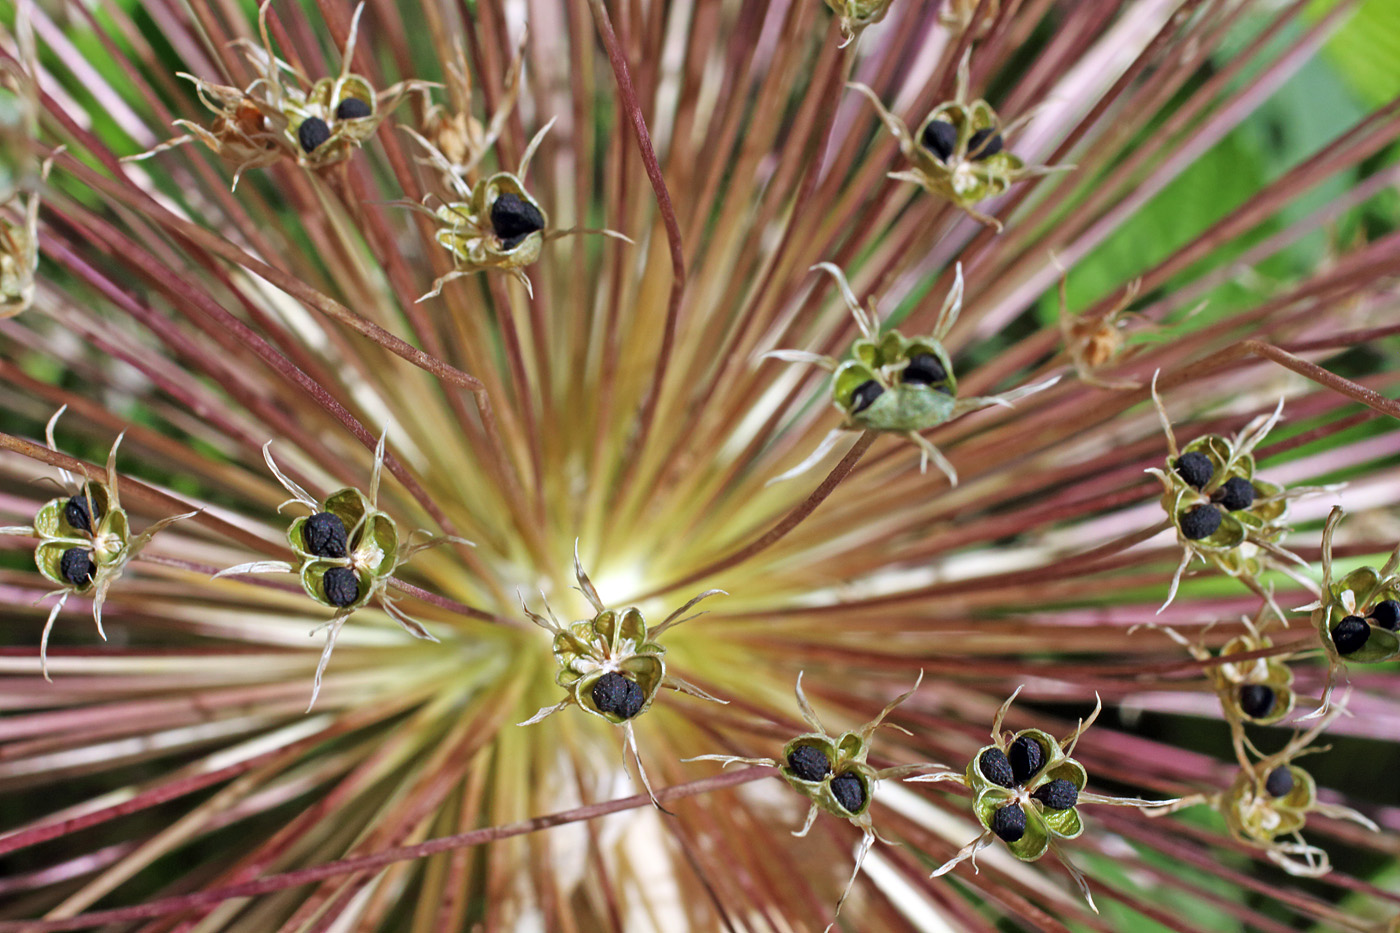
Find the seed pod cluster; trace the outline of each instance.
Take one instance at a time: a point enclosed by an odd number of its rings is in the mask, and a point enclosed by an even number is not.
[[[352,611],[364,605],[380,590],[399,563],[399,533],[392,519],[376,507],[371,499],[358,489],[349,487],[335,491],[319,504],[316,513],[294,520],[287,532],[287,540],[300,559],[295,568],[308,595],[321,604],[339,611]]]
[[[1341,508],[1334,508],[1328,518],[1322,541],[1323,584],[1320,599],[1311,606],[1313,623],[1333,665],[1328,688],[1339,664],[1386,662],[1400,656],[1400,565],[1400,546],[1395,547],[1383,567],[1361,566],[1338,579],[1333,577],[1332,554],[1332,537],[1343,515]]]
[[[968,766],[962,780],[976,793],[974,809],[984,828],[1003,841],[1017,858],[1031,862],[1043,856],[1055,838],[1071,839],[1082,833],[1082,823],[1075,808],[1087,778],[1082,766],[1064,753],[1060,743],[1041,730],[1028,729],[1011,736],[994,735],[995,743],[981,749]]]
[[[131,540],[126,512],[112,502],[112,495],[106,483],[89,480],[79,493],[51,500],[42,506],[34,521],[34,531],[39,540],[35,555],[37,567],[47,579],[71,592],[85,592],[93,587],[104,568],[118,569],[127,559]]]

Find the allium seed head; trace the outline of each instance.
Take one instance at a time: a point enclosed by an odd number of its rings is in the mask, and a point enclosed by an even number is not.
[[[995,810],[991,818],[991,828],[994,834],[1006,842],[1011,843],[1018,841],[1025,835],[1026,827],[1026,815],[1022,807],[1015,803],[1009,803]]]
[[[1223,520],[1221,512],[1214,505],[1206,504],[1201,504],[1189,510],[1180,517],[1180,527],[1182,535],[1188,540],[1199,540],[1209,537],[1218,530]]]
[[[1209,457],[1198,451],[1191,451],[1179,456],[1174,465],[1174,469],[1178,476],[1190,486],[1197,489],[1203,488],[1210,480],[1215,470]]]

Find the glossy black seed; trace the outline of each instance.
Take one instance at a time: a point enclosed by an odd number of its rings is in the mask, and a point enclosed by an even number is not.
[[[869,407],[885,390],[876,380],[868,380],[857,387],[852,395],[851,406],[851,413],[858,413]]]
[[[833,794],[841,806],[849,812],[854,813],[858,812],[865,802],[866,798],[865,788],[858,775],[848,772],[831,779],[830,786]]]
[[[1238,697],[1241,710],[1249,717],[1257,719],[1267,716],[1274,709],[1276,698],[1275,691],[1269,686],[1262,684],[1244,684],[1239,688]]]
[[[803,780],[810,781],[819,781],[832,771],[831,765],[826,755],[819,748],[807,745],[797,747],[787,758],[789,766],[796,775]]]
[[[1078,799],[1078,788],[1070,781],[1066,779],[1055,779],[1037,789],[1032,796],[1048,808],[1055,810],[1066,810],[1074,806]]]
[[[67,501],[64,512],[66,521],[73,527],[91,534],[93,530],[92,526],[93,510],[89,499],[85,496],[74,496]],[[99,513],[96,517],[99,521],[102,515]]]
[[[1003,140],[1000,134],[990,128],[975,131],[968,142],[968,158],[978,162],[1003,151]]]
[[[60,573],[67,582],[78,587],[83,587],[91,583],[95,577],[96,567],[92,559],[92,551],[88,549],[79,547],[68,548],[62,555],[60,562]]]
[[[346,567],[332,567],[325,572],[322,581],[325,598],[332,606],[345,607],[354,602],[360,594],[360,581],[354,572]]]
[[[309,517],[303,525],[302,537],[305,549],[311,554],[322,557],[343,558],[348,555],[348,540],[346,527],[340,517],[331,512],[318,512]]]
[[[941,120],[932,120],[925,127],[921,137],[922,145],[941,161],[947,161],[956,147],[958,132],[957,128],[951,123]]]
[[[1370,634],[1370,628],[1364,620],[1357,616],[1347,616],[1331,629],[1331,634],[1334,645],[1339,654],[1344,655],[1352,654],[1362,648],[1368,641]]]
[[[630,719],[640,712],[645,702],[645,695],[639,685],[615,671],[609,671],[595,681],[591,693],[594,704],[601,712],[614,714],[623,719]]]
[[[1377,626],[1393,632],[1400,628],[1400,603],[1395,600],[1386,600],[1377,604],[1372,609],[1369,616]]]
[[[1232,477],[1219,488],[1212,497],[1213,501],[1217,502],[1228,511],[1235,511],[1248,508],[1253,504],[1256,494],[1254,487],[1249,481],[1241,477]]]
[[[299,142],[305,152],[310,153],[328,140],[331,134],[328,124],[322,118],[313,116],[308,118],[301,123],[297,132]]]
[[[1183,536],[1188,540],[1200,540],[1208,537],[1216,532],[1220,526],[1223,518],[1222,513],[1214,505],[1204,504],[1195,507],[1183,514],[1180,518],[1180,529]]]
[[[1002,807],[994,812],[991,819],[991,829],[1000,838],[1009,843],[1018,841],[1024,836],[1026,828],[1026,814],[1020,805],[1012,803]]]
[[[947,372],[937,357],[931,354],[918,354],[911,358],[901,375],[902,382],[906,384],[921,384],[926,385],[942,382],[947,379]]]
[[[1008,758],[1016,784],[1023,784],[1039,772],[1044,763],[1044,753],[1041,745],[1029,736],[1021,736],[1012,743],[1008,750]]]
[[[520,196],[512,192],[499,195],[492,205],[490,214],[492,227],[495,233],[503,242],[503,246],[508,249],[513,249],[530,234],[543,229],[544,225],[544,218],[540,210]]]
[[[1193,488],[1200,489],[1210,481],[1214,471],[1212,463],[1206,455],[1198,451],[1191,451],[1180,456],[1176,461],[1174,468],[1178,476]]]
[[[985,778],[1000,786],[1009,788],[1015,785],[1015,778],[1011,764],[1004,752],[997,748],[991,748],[981,754],[978,760],[978,769]]]
[[[335,115],[338,120],[360,119],[370,116],[372,112],[370,105],[365,101],[358,98],[348,97],[341,101],[335,111]]]
[[[1265,790],[1271,797],[1278,798],[1284,797],[1291,792],[1295,784],[1295,780],[1289,767],[1285,765],[1276,768],[1269,774],[1265,782]]]

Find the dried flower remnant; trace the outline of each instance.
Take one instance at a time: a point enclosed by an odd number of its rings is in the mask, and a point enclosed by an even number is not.
[[[941,309],[932,335],[906,338],[894,328],[881,334],[873,300],[868,310],[861,307],[841,270],[832,263],[821,263],[811,268],[828,272],[833,277],[863,336],[855,341],[846,362],[801,350],[774,350],[763,355],[781,360],[813,364],[833,373],[833,404],[846,418],[842,426],[831,431],[812,454],[800,464],[769,482],[779,482],[809,471],[831,450],[843,432],[871,430],[902,435],[921,450],[920,472],[925,472],[931,459],[955,487],[958,482],[956,469],[921,432],[991,405],[1010,407],[1012,402],[1053,386],[1059,377],[994,396],[957,398],[957,382],[950,356],[943,343],[960,313],[963,293],[962,266],[956,266],[954,282]]]
[[[296,564],[282,561],[254,561],[221,570],[215,577],[268,573],[297,573],[305,593],[318,603],[335,611],[331,619],[313,629],[311,635],[326,629],[326,642],[317,667],[308,711],[314,706],[336,641],[347,618],[373,601],[414,638],[437,642],[421,623],[404,612],[388,592],[396,571],[418,552],[452,541],[470,546],[472,542],[450,536],[429,536],[417,541],[402,541],[395,521],[376,506],[385,450],[386,432],[376,446],[368,495],[355,487],[341,488],[319,501],[282,471],[271,457],[271,440],[262,448],[265,461],[280,484],[294,497],[278,508],[297,503],[311,510],[311,515],[297,517],[288,528],[286,539],[299,558]]]
[[[519,96],[527,35],[527,31],[522,31],[520,42],[505,78],[503,96],[485,125],[472,114],[473,91],[470,71],[460,45],[455,51],[455,58],[445,64],[445,83],[451,107],[435,104],[429,107],[423,118],[423,134],[451,168],[451,173],[464,180],[469,187],[475,183],[474,172],[499,138]]]
[[[175,522],[195,516],[193,511],[161,519],[133,538],[127,516],[120,502],[116,464],[117,452],[124,434],[116,437],[107,458],[105,482],[78,478],[65,469],[58,470],[66,494],[43,504],[31,526],[0,527],[0,535],[36,536],[35,563],[41,575],[58,586],[57,601],[48,615],[41,637],[40,656],[44,679],[50,680],[47,668],[47,646],[52,627],[70,595],[92,595],[92,613],[99,635],[106,640],[102,622],[103,605],[110,587],[120,578],[128,563],[142,551],[157,533]],[[50,418],[45,431],[48,447],[56,452],[54,425],[66,409],[64,405]]]
[[[1238,579],[1261,597],[1282,623],[1287,624],[1284,614],[1257,579],[1266,568],[1278,569],[1312,589],[1312,583],[1291,570],[1289,563],[1307,566],[1305,561],[1276,543],[1290,529],[1286,521],[1287,500],[1332,487],[1298,487],[1287,489],[1257,477],[1252,452],[1282,417],[1283,400],[1271,414],[1254,418],[1233,438],[1205,434],[1178,450],[1171,424],[1157,391],[1155,373],[1151,395],[1168,442],[1169,456],[1164,467],[1147,469],[1163,485],[1161,504],[1169,516],[1184,554],[1173,576],[1167,597],[1158,613],[1174,601],[1182,575],[1195,557]]]
[[[974,36],[980,38],[992,28],[1000,12],[1001,0],[946,0],[940,8],[939,17],[942,23],[959,36],[971,28]],[[980,4],[984,11],[981,19],[977,21],[974,28],[974,20]]]
[[[433,281],[432,289],[420,298],[419,302],[438,296],[445,285],[456,279],[491,269],[507,272],[533,294],[533,288],[523,268],[538,260],[545,241],[577,233],[598,233],[632,243],[628,237],[615,231],[582,229],[550,230],[547,213],[526,189],[523,181],[540,143],[553,125],[553,119],[531,138],[516,172],[497,172],[469,185],[467,169],[452,162],[426,138],[410,129],[404,129],[426,149],[428,163],[437,169],[459,200],[439,203],[435,210],[427,205],[440,199],[429,193],[421,204],[401,201],[396,203],[428,214],[440,225],[435,237],[437,242],[452,253],[455,269]]]
[[[38,219],[41,200],[37,190],[22,191],[46,181],[53,159],[62,149],[55,150],[42,164],[36,184],[31,177],[33,161],[32,151],[38,128],[37,70],[34,40],[27,0],[17,6],[15,38],[20,61],[0,61],[0,167],[0,319],[17,316],[32,305],[39,257],[38,240]]]
[[[843,40],[839,46],[843,48],[859,38],[864,29],[884,19],[894,0],[826,0],[827,5],[838,18]]]
[[[624,752],[630,751],[648,795],[660,810],[639,754],[633,722],[650,708],[662,687],[718,703],[726,703],[667,671],[664,647],[655,641],[670,628],[703,614],[684,615],[701,601],[714,595],[727,595],[724,590],[712,589],[696,595],[650,631],[640,611],[633,606],[618,610],[608,609],[583,569],[575,543],[574,566],[578,587],[597,614],[563,627],[545,601],[546,618],[532,611],[521,599],[524,612],[536,624],[553,634],[552,649],[559,667],[554,681],[569,692],[561,702],[544,707],[520,726],[532,725],[572,705],[624,729]]]
[[[951,782],[970,788],[975,796],[973,809],[985,831],[932,873],[937,878],[970,859],[976,871],[976,855],[999,837],[1016,858],[1031,863],[1051,851],[1071,875],[1091,907],[1098,912],[1084,876],[1057,847],[1057,841],[1077,838],[1084,830],[1077,806],[1086,803],[1140,808],[1174,804],[1174,800],[1160,801],[1109,796],[1086,792],[1087,771],[1071,756],[1079,737],[1094,723],[1103,705],[1096,700],[1094,711],[1060,742],[1040,729],[1026,729],[1014,734],[1001,732],[1003,719],[1022,688],[1018,687],[998,710],[991,731],[992,743],[980,749],[962,773],[946,769],[905,778],[911,782]]]
[[[875,718],[856,729],[833,736],[827,732],[802,689],[802,673],[798,675],[795,692],[801,715],[813,731],[795,737],[784,746],[781,760],[712,754],[684,759],[688,761],[717,760],[724,766],[735,763],[777,767],[784,779],[811,802],[804,825],[792,834],[799,838],[807,836],[820,810],[848,821],[862,830],[863,836],[856,849],[854,870],[837,903],[833,917],[826,930],[831,930],[859,874],[863,861],[877,837],[883,839],[874,827],[870,809],[878,782],[887,779],[897,779],[942,765],[924,763],[900,765],[877,770],[867,762],[876,730],[887,716],[917,690],[923,678],[922,670],[913,687],[890,702]],[[890,727],[909,734],[901,727],[887,723]]]
[[[1326,851],[1305,841],[1302,832],[1311,813],[1318,813],[1329,818],[1350,820],[1375,833],[1380,828],[1366,816],[1348,807],[1319,801],[1314,777],[1293,762],[1304,755],[1326,751],[1327,747],[1308,747],[1343,710],[1335,706],[1323,719],[1306,732],[1296,734],[1282,750],[1253,762],[1237,745],[1240,769],[1227,791],[1193,795],[1144,811],[1150,816],[1158,816],[1203,803],[1220,812],[1233,838],[1264,851],[1268,859],[1293,876],[1316,878],[1327,874],[1332,868]]]
[[[1001,231],[1003,222],[976,209],[977,203],[1004,193],[1017,181],[1070,169],[1074,166],[1030,166],[1006,148],[1006,139],[1033,116],[1032,112],[1004,126],[994,109],[983,99],[968,101],[970,77],[970,52],[958,65],[955,99],[935,107],[912,135],[906,124],[886,108],[875,91],[864,84],[853,83],[848,86],[869,98],[881,120],[898,141],[902,155],[913,165],[909,170],[888,173],[891,179],[911,182],[950,201],[978,221]]]
[[[1120,357],[1125,348],[1125,328],[1143,315],[1128,310],[1140,291],[1142,279],[1135,279],[1128,283],[1118,301],[1104,313],[1090,317],[1086,315],[1072,316],[1067,311],[1067,278],[1062,275],[1059,285],[1059,325],[1063,343],[1081,381],[1089,385],[1112,390],[1126,390],[1139,388],[1140,384],[1131,380],[1111,380],[1098,376],[1097,371]]]
[[[1311,618],[1329,665],[1326,684],[1319,709],[1309,717],[1323,715],[1328,709],[1337,673],[1350,663],[1372,664],[1390,661],[1400,656],[1400,572],[1400,544],[1395,547],[1381,569],[1363,565],[1338,579],[1333,578],[1333,535],[1344,514],[1340,507],[1333,507],[1325,524],[1321,546],[1323,581],[1319,600],[1300,608],[1313,611]]]

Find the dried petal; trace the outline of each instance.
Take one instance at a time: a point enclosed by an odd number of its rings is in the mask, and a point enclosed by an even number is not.
[[[1368,641],[1370,634],[1370,628],[1364,620],[1357,616],[1347,616],[1331,629],[1332,639],[1338,653],[1342,655],[1349,655],[1361,649]]]
[[[1203,488],[1210,480],[1215,470],[1209,457],[1198,451],[1190,451],[1178,458],[1174,465],[1174,469],[1178,476],[1190,486],[1197,489]]]
[[[1010,803],[995,811],[991,820],[991,830],[1004,841],[1010,843],[1018,841],[1025,835],[1026,827],[1026,815],[1020,804]]]
[[[805,745],[798,747],[788,755],[787,761],[789,766],[796,775],[803,780],[810,781],[819,781],[832,771],[831,763],[825,753],[815,746]]]
[[[1273,710],[1276,700],[1275,690],[1264,684],[1244,684],[1239,688],[1238,695],[1240,708],[1247,716],[1257,719],[1265,717]]]
[[[92,558],[92,552],[89,548],[73,547],[64,551],[60,561],[60,571],[63,579],[74,586],[85,587],[92,582],[96,573],[96,567]]]
[[[1067,810],[1075,806],[1078,801],[1078,788],[1068,779],[1056,779],[1038,788],[1032,795],[1037,800],[1050,809],[1060,811]]]
[[[858,775],[852,772],[846,772],[832,779],[830,783],[831,790],[840,805],[849,812],[854,813],[858,812],[865,803],[866,795],[864,785]]]
[[[320,557],[337,558],[345,558],[348,553],[348,537],[344,521],[337,515],[330,512],[318,512],[307,519],[302,528],[303,541],[307,552]]]
[[[981,774],[988,780],[1002,787],[1010,788],[1016,784],[1012,766],[1005,753],[1000,748],[989,748],[980,755],[978,761],[978,768]]]
[[[1249,508],[1253,504],[1256,494],[1254,486],[1247,480],[1242,477],[1230,477],[1216,492],[1212,497],[1213,501],[1217,502],[1228,511],[1236,511]]]
[[[1222,513],[1213,505],[1204,504],[1195,507],[1182,515],[1180,519],[1180,527],[1182,535],[1188,540],[1200,540],[1208,537],[1218,530],[1222,521]]]
[[[1044,752],[1039,743],[1030,737],[1022,735],[1012,743],[1008,751],[1008,760],[1017,784],[1024,784],[1040,770],[1044,762]]]
[[[354,571],[346,567],[332,567],[325,572],[322,581],[325,597],[330,604],[337,607],[345,607],[355,602],[360,593],[360,582]]]

